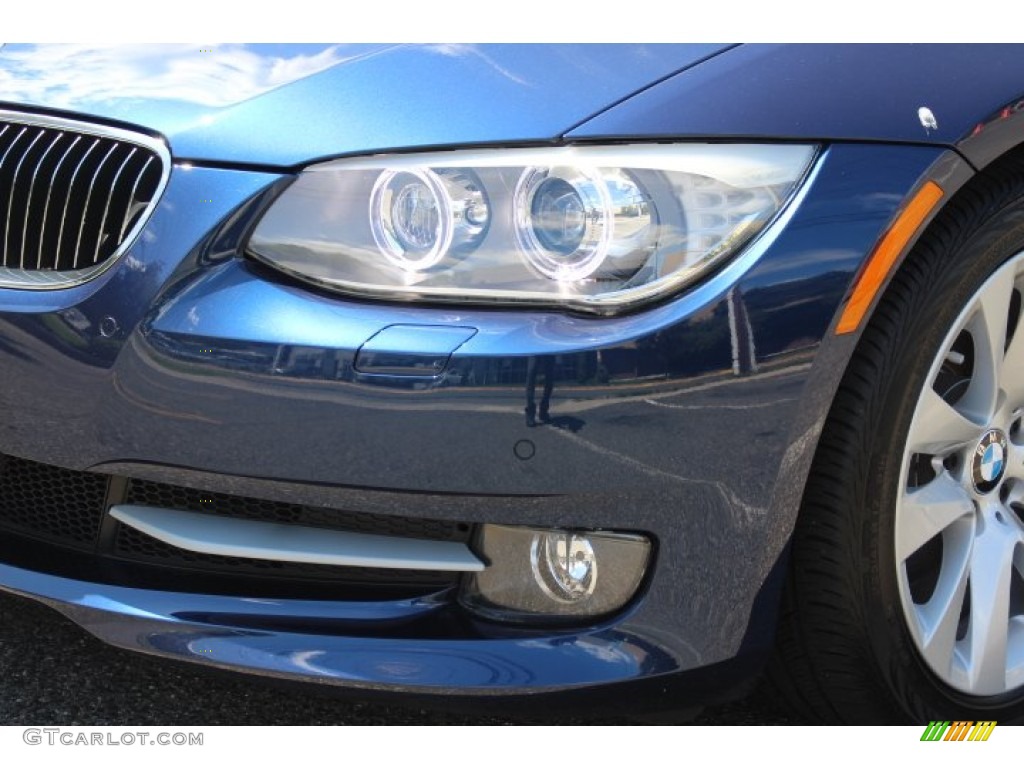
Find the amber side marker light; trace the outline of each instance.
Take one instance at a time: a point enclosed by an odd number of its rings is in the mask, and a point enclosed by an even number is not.
[[[837,335],[849,333],[856,331],[903,249],[942,197],[944,193],[941,187],[933,181],[927,181],[911,199],[879,243],[858,280],[836,328]]]

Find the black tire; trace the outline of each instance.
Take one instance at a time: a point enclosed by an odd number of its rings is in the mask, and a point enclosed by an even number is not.
[[[948,334],[989,277],[1024,251],[1024,161],[1011,161],[969,183],[940,213],[903,264],[871,318],[841,384],[822,435],[795,530],[775,656],[768,676],[804,719],[834,723],[926,723],[932,719],[1019,722],[1024,718],[1024,685],[994,695],[972,695],[956,688],[929,666],[912,635],[901,599],[894,537],[898,497],[907,484],[902,471],[914,412],[935,366]],[[1023,334],[1018,287],[1007,322]],[[957,633],[970,620],[970,603],[966,620],[961,613]]]

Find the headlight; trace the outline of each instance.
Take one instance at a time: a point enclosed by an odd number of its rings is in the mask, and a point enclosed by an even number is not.
[[[739,251],[780,211],[808,170],[815,147],[791,145],[680,144],[465,151],[338,160],[305,170],[264,215],[248,243],[249,254],[283,271],[345,293],[379,298],[478,303],[557,305],[608,314],[673,292],[695,281]]]

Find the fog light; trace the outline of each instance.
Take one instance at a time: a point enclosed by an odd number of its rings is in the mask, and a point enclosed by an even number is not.
[[[463,590],[462,602],[474,611],[500,620],[525,621],[590,618],[610,613],[622,607],[633,597],[640,585],[647,567],[651,546],[648,539],[640,535],[600,532],[562,531],[486,525],[482,529],[477,549],[489,565],[485,570],[474,575]]]
[[[531,547],[531,564],[534,577],[541,588],[554,600],[564,602],[576,602],[592,594],[597,585],[597,563],[592,544],[585,536],[567,532],[555,532],[534,535]]]

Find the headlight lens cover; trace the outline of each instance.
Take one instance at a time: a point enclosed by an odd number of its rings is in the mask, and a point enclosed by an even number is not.
[[[476,303],[555,305],[608,314],[666,295],[698,280],[747,245],[785,205],[810,167],[816,147],[804,145],[694,144],[690,143],[464,151],[382,156],[328,162],[307,168],[265,213],[248,242],[248,254],[287,273],[347,293],[378,298]]]

